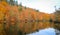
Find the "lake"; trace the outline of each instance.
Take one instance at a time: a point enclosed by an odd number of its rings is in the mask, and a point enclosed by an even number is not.
[[[5,33],[10,35],[16,35],[14,34],[18,35],[22,35],[20,34],[27,35],[60,35],[60,31],[56,29],[60,29],[60,24],[59,23],[49,22],[21,22],[16,25],[13,25],[11,21],[11,24],[8,29],[7,29]],[[0,24],[1,28],[0,26],[1,31],[0,35],[2,32],[2,28],[4,28],[6,26],[3,27],[3,24]],[[7,32],[8,33],[6,33],[6,32]]]
[[[31,33],[26,35],[56,35],[55,29],[53,28],[45,28],[47,29],[40,30],[37,32]]]

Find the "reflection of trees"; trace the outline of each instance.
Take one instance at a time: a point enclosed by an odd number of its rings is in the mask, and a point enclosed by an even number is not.
[[[56,35],[60,35],[60,31],[56,29],[55,28]]]
[[[53,21],[51,17],[49,20],[51,23]]]

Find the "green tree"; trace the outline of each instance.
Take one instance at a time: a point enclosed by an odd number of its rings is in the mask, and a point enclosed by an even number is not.
[[[12,0],[7,0],[7,2],[11,5],[18,5],[18,1]]]
[[[39,10],[35,10],[38,12],[39,12]]]
[[[57,11],[56,9],[55,16],[55,21],[56,21],[60,22],[60,7]]]
[[[14,5],[14,1],[12,0],[10,0],[10,4],[13,5]]]
[[[22,7],[22,2],[18,5]]]
[[[19,6],[19,11],[22,11],[22,3],[20,3]]]
[[[16,3],[14,4],[18,6],[18,1],[14,1]]]

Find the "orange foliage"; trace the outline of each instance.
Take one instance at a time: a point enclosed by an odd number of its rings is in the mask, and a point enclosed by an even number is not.
[[[37,22],[32,22],[34,23],[28,22],[26,21],[35,20],[41,20],[41,21],[45,20],[49,20],[51,16],[50,15],[50,14],[43,13],[41,12],[37,12],[37,11],[30,8],[24,9],[24,7],[22,7],[22,11],[19,11],[18,8],[20,6],[11,6],[7,3],[3,1],[1,2],[0,3],[0,20],[4,20],[4,15],[7,22],[6,28],[8,29],[9,25],[10,24],[15,25],[13,24],[19,24],[17,25],[18,29],[19,29],[24,32],[29,33],[35,31],[39,29],[47,28],[51,25],[48,23],[49,24],[45,23],[46,24],[41,23],[41,22],[37,24]],[[0,29],[3,28],[3,23],[1,26],[0,24]],[[20,20],[21,20],[21,21],[20,22]],[[10,22],[10,23],[9,24],[9,22]],[[16,22],[17,23],[15,23],[15,22]],[[26,22],[27,22],[27,23],[26,24]],[[36,27],[37,26],[39,27]]]

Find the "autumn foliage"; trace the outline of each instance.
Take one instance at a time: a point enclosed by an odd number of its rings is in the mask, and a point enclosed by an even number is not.
[[[23,33],[30,33],[40,29],[44,29],[44,28],[53,27],[53,24],[50,24],[49,22],[47,22],[48,21],[50,20],[51,17],[53,20],[55,19],[53,19],[54,17],[52,17],[52,16],[55,16],[53,15],[51,16],[51,14],[46,14],[47,13],[37,12],[37,10],[34,9],[31,9],[31,8],[26,8],[24,6],[19,6],[19,5],[18,6],[14,5],[14,6],[9,5],[7,2],[4,1],[0,2],[0,35],[7,35],[10,34],[11,35],[11,32],[13,33],[14,32],[15,34],[12,35],[17,35],[18,31],[22,31]],[[42,21],[42,22],[39,22],[39,21]],[[38,22],[36,22],[37,20]],[[10,31],[10,33],[8,33]],[[6,34],[7,32],[8,34]],[[38,20],[40,20],[38,21]],[[44,22],[42,23],[42,22]],[[46,21],[46,22],[45,21]],[[47,23],[46,23],[47,22]],[[44,24],[45,23],[45,24]]]

